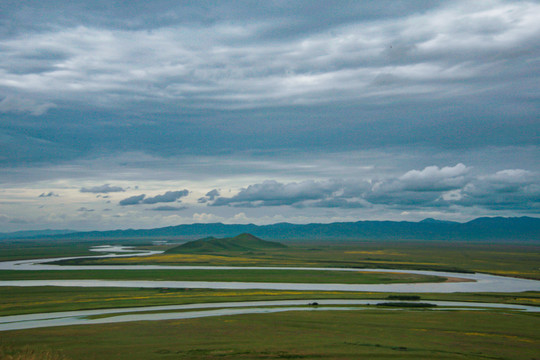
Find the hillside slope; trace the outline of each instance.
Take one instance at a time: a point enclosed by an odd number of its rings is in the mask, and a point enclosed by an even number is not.
[[[226,251],[249,251],[285,248],[286,246],[277,242],[266,241],[247,233],[242,234],[231,238],[224,238],[220,239],[212,237],[205,238],[189,242],[170,249],[164,252],[168,254],[181,253],[202,253]]]

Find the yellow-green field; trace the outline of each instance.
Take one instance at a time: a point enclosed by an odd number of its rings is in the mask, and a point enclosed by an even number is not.
[[[540,245],[528,244],[511,244],[511,245],[483,243],[417,242],[360,242],[351,244],[326,244],[308,245],[294,244],[285,249],[247,253],[229,252],[206,254],[162,254],[153,256],[66,262],[80,264],[117,264],[206,265],[256,266],[312,266],[374,268],[383,268],[481,272],[534,279],[540,279]]]

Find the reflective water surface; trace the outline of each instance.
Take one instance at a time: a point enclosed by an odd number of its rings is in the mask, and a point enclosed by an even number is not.
[[[0,317],[0,331],[28,329],[33,328],[74,325],[83,325],[138,321],[150,321],[180,319],[260,313],[271,313],[289,311],[322,311],[369,310],[371,306],[392,301],[375,299],[365,300],[336,300],[316,300],[318,306],[310,306],[315,300],[252,301],[248,302],[232,302],[144,307],[76,311],[8,316]],[[442,310],[473,309],[478,310],[495,308],[509,310],[539,312],[540,307],[519,305],[469,302],[429,301],[430,304],[437,305],[431,310]],[[98,315],[109,315],[106,317],[93,319],[88,317]],[[378,310],[396,310],[400,308],[383,308],[377,307]],[[362,306],[364,307],[352,307],[352,305]],[[175,310],[182,312],[170,312]],[[143,313],[152,311],[154,313]]]
[[[472,274],[414,270],[339,268],[276,267],[188,266],[130,265],[106,265],[74,266],[49,264],[49,262],[67,259],[85,258],[83,257],[40,259],[18,261],[0,262],[0,270],[16,270],[20,271],[37,270],[129,270],[174,269],[179,271],[192,269],[223,270],[249,269],[254,271],[261,270],[280,270],[341,271],[392,272],[431,275],[470,280],[466,282],[379,284],[336,284],[237,282],[170,281],[124,280],[22,280],[0,281],[0,286],[62,286],[87,287],[182,288],[239,289],[298,290],[323,291],[349,291],[431,293],[472,292],[507,292],[540,291],[540,281],[476,273]],[[312,300],[290,300],[286,301],[269,301],[237,302],[179,305],[62,312],[20,315],[0,317],[0,331],[55,326],[76,325],[136,321],[148,321],[202,317],[290,311],[312,311],[365,310],[374,305],[389,300],[317,300],[318,306],[307,306]],[[540,307],[507,304],[436,301],[428,301],[438,307],[429,309],[443,310],[463,308],[480,310],[490,308],[496,308],[517,311],[540,311]],[[90,250],[107,253],[94,257],[99,258],[154,255],[160,251],[137,251],[128,247],[98,246]],[[400,308],[385,308],[385,310],[396,310]],[[97,315],[106,317],[89,318]]]
[[[57,258],[0,262],[0,270],[61,270],[65,271],[76,270],[147,270],[162,269],[185,270],[195,269],[216,270],[290,270],[331,271],[350,271],[407,273],[466,279],[473,281],[461,282],[420,283],[378,284],[338,284],[242,282],[180,281],[146,281],[84,280],[24,280],[0,281],[0,286],[60,286],[105,287],[182,288],[237,289],[299,290],[320,291],[359,291],[382,292],[448,293],[457,292],[509,292],[540,291],[540,281],[499,276],[480,273],[459,273],[415,270],[377,269],[343,268],[300,267],[259,267],[249,266],[245,267],[223,266],[178,266],[144,265],[56,265],[47,263],[60,260],[83,258],[87,257],[68,257],[66,258]],[[99,246],[91,250],[102,252],[115,252],[110,254],[95,256],[97,258],[144,256],[162,253],[158,251],[136,251],[128,247]]]

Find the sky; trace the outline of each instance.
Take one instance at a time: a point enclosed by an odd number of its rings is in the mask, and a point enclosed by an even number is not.
[[[480,216],[540,216],[540,2],[491,0],[465,1],[396,0],[362,1],[101,1],[49,1],[1,0],[0,5],[0,232],[36,229],[96,230],[155,227],[204,222],[271,224],[281,222],[302,223],[371,220],[417,221],[427,218],[465,222]]]

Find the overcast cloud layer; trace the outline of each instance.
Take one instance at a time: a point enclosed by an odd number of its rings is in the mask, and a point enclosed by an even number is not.
[[[479,216],[538,216],[540,192],[538,135],[540,131],[540,1],[417,1],[218,1],[135,1],[127,3],[104,1],[1,1],[0,12],[0,231],[46,228],[102,229],[157,226],[209,221],[271,223],[280,221],[303,222],[353,221],[367,219],[419,220],[426,217],[463,221]]]

